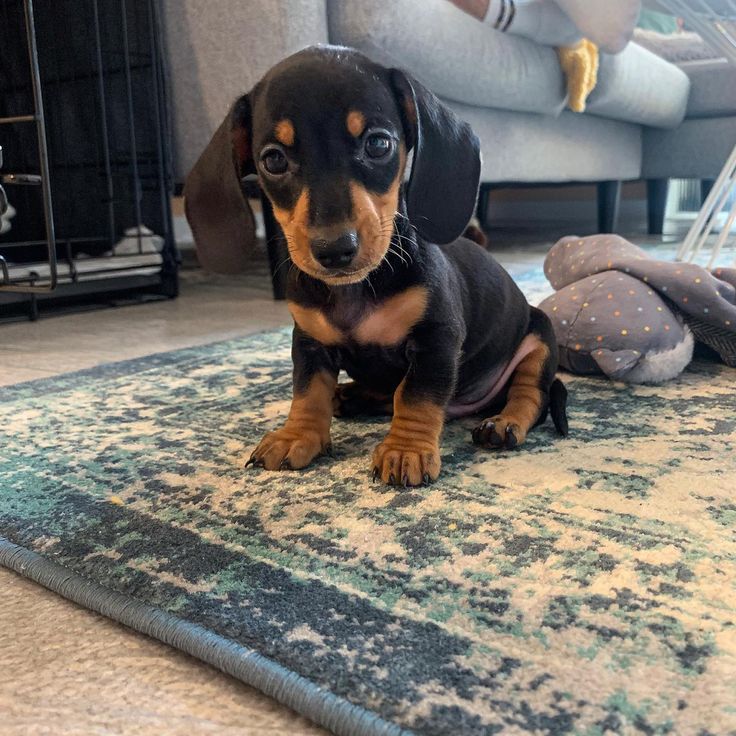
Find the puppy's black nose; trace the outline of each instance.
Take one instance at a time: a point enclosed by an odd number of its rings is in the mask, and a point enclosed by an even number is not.
[[[346,266],[352,261],[358,250],[358,239],[356,231],[348,231],[334,240],[329,240],[322,238],[316,238],[311,240],[310,244],[313,255],[321,265],[327,268],[337,268]]]

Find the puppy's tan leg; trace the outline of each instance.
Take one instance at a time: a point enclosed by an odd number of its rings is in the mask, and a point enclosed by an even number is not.
[[[488,447],[511,449],[524,442],[528,432],[537,422],[546,406],[550,351],[546,344],[539,340],[537,346],[521,361],[512,375],[507,398],[507,403],[500,414],[482,421],[473,432],[473,441],[477,444]]]
[[[284,469],[297,469],[305,467],[318,455],[328,450],[330,445],[330,428],[336,384],[336,378],[325,371],[317,371],[302,392],[295,391],[288,418],[283,428],[269,433],[264,437],[251,456],[247,464],[259,465],[269,470]]]
[[[405,380],[398,388],[394,396],[394,413],[390,431],[382,443],[378,445],[373,454],[374,478],[380,478],[385,483],[407,486],[415,486],[435,480],[439,475],[441,464],[439,450],[439,441],[443,427],[445,411],[444,407],[427,400],[407,400],[404,389]]]

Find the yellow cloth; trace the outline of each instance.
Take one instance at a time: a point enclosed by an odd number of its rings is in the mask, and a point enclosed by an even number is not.
[[[599,62],[599,53],[598,48],[593,42],[583,39],[573,47],[562,47],[557,49],[558,56],[560,64],[567,81],[568,99],[568,106],[572,111],[581,113],[585,111],[586,101],[589,95],[596,86]]]

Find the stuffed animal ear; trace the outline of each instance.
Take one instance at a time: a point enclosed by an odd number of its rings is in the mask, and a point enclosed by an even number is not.
[[[437,97],[418,82],[401,71],[394,69],[391,73],[391,81],[404,121],[405,134],[408,146],[413,152],[412,170],[406,192],[407,213],[410,221],[425,240],[440,244],[448,243],[461,236],[474,211],[479,186],[481,162],[479,141],[472,128],[441,103]]]
[[[187,177],[184,188],[185,212],[193,234],[200,264],[204,269],[222,273],[233,273],[245,270],[249,254],[255,243],[255,225],[253,215],[242,189],[241,178],[255,171],[251,148],[251,116],[249,98],[245,96],[238,100],[217,130]]]
[[[631,370],[638,364],[642,357],[639,351],[629,349],[625,349],[613,351],[608,349],[595,349],[591,352],[591,356],[602,372],[610,378],[616,380],[620,380]]]

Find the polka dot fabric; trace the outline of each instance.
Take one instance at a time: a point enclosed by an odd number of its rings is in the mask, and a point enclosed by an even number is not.
[[[736,269],[721,268],[711,273],[697,265],[654,260],[640,248],[615,235],[599,235],[582,238],[571,236],[558,241],[547,256],[544,268],[546,276],[557,292],[539,305],[552,320],[560,348],[560,363],[575,373],[603,373],[612,378],[637,382],[660,383],[679,374],[691,360],[693,342],[688,323],[711,328],[694,330],[699,339],[707,342],[710,331],[719,336],[718,343],[711,345],[726,359],[722,349],[724,343],[732,343],[736,350]]]
[[[558,291],[539,305],[552,319],[560,349],[562,366],[574,372],[584,374],[603,372],[612,378],[621,379],[647,355],[654,352],[671,351],[686,340],[686,329],[681,318],[672,312],[663,300],[644,283],[628,275],[615,271],[605,271],[599,274],[588,276]]]

